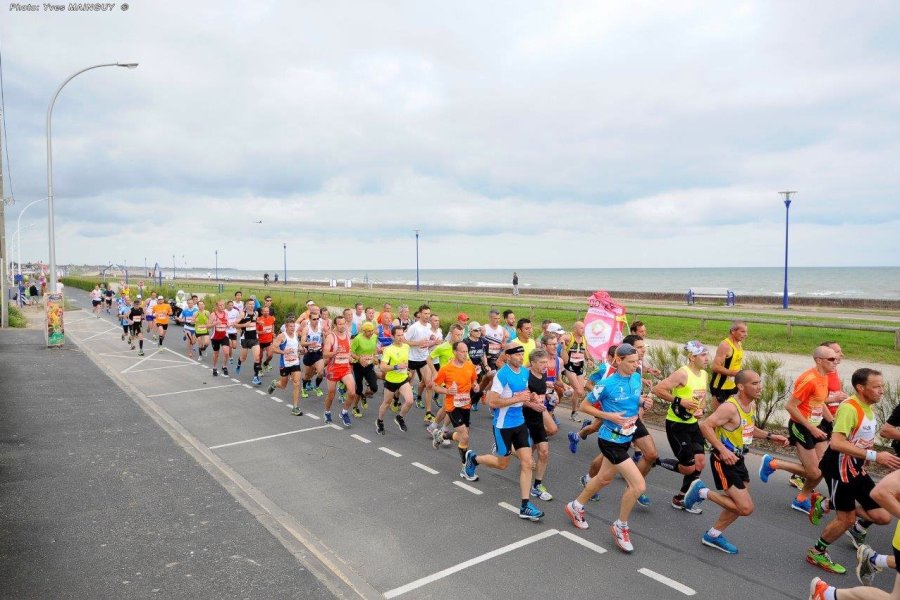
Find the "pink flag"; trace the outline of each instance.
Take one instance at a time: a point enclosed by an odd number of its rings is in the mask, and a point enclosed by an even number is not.
[[[590,354],[598,363],[604,360],[610,346],[621,344],[623,337],[623,332],[627,323],[625,307],[613,300],[606,291],[601,290],[594,293],[588,300],[589,308],[584,320],[585,326],[585,336]]]

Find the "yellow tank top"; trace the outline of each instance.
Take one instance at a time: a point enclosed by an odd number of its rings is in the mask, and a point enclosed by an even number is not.
[[[688,399],[693,395],[694,391],[699,390],[705,391],[707,387],[707,379],[708,375],[706,371],[701,371],[699,375],[695,375],[688,365],[679,368],[687,373],[687,380],[685,385],[673,388],[672,395],[683,400]],[[695,414],[689,418],[685,419],[677,415],[672,405],[670,405],[667,414],[666,419],[674,422],[691,424],[697,422],[697,417],[702,417],[705,407],[705,397],[704,402]]]
[[[736,396],[731,396],[727,402],[731,403],[737,408],[740,418],[740,424],[733,430],[729,430],[724,427],[716,427],[715,432],[719,440],[730,450],[736,450],[743,451],[747,446],[751,445],[755,428],[753,413],[745,412],[742,407]]]
[[[900,550],[900,521],[898,521],[895,530],[892,542],[892,545],[894,549]]]
[[[740,370],[744,353],[741,345],[736,346],[729,337],[723,340],[728,343],[731,348],[731,354],[725,360],[723,364],[724,368],[731,370]],[[727,377],[718,373],[714,373],[710,385],[710,389],[714,391],[735,389],[735,385],[732,377]]]

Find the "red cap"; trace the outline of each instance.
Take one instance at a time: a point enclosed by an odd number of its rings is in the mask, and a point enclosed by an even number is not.
[[[465,313],[461,312],[456,316],[457,321],[468,321],[469,319],[468,315]]]

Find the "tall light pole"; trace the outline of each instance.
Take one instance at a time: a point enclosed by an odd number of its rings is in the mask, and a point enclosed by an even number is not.
[[[419,291],[420,289],[419,266],[419,229],[415,229],[416,243],[416,290]]]
[[[176,258],[174,254],[172,255],[173,261],[173,283],[176,278],[176,271],[177,267],[176,262]]]
[[[784,195],[784,202],[786,209],[785,232],[785,255],[784,278],[783,303],[783,309],[789,309],[788,283],[788,251],[789,229],[789,210],[791,203],[791,195],[798,193],[795,191],[783,191],[779,193]]]
[[[20,237],[21,225],[21,219],[26,210],[35,203],[46,200],[48,198],[39,198],[41,199],[34,200],[23,207],[19,214],[17,221],[16,239],[17,247],[18,275],[22,276],[21,261],[21,241]]]
[[[287,271],[286,250],[286,243],[287,242],[283,243],[284,257],[284,270],[283,285],[286,285],[287,281]]]
[[[105,67],[124,67],[132,70],[137,67],[139,63],[122,63],[118,62],[95,65],[85,68],[68,77],[57,89],[49,105],[46,120],[47,140],[47,168],[48,190],[48,223],[49,245],[49,287],[50,293],[56,293],[57,287],[57,277],[55,247],[54,206],[52,160],[52,144],[51,133],[52,113],[57,97],[66,84],[80,74],[93,69]]]

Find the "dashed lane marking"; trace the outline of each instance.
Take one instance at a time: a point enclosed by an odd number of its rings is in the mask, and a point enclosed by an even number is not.
[[[147,398],[154,398],[175,395],[187,393],[211,390],[217,389],[234,387],[240,384],[224,384],[226,385],[212,386],[183,390],[172,392],[148,395]]]
[[[563,537],[572,541],[599,554],[603,554],[607,552],[605,548],[584,539],[568,531],[560,531],[559,534]]]
[[[351,434],[351,437],[363,443],[368,444],[372,442],[368,439],[357,434]]]
[[[432,469],[432,468],[418,462],[413,462],[412,465],[430,474],[435,475],[439,474],[439,471]]]
[[[638,572],[683,594],[689,596],[694,596],[697,592],[689,587],[679,582],[658,573],[647,568],[640,568]]]
[[[211,446],[208,448],[211,450],[228,447],[266,440],[285,436],[325,428],[329,425],[321,425],[302,429],[289,431],[276,434],[243,440],[219,445]]]
[[[379,447],[379,451],[380,450],[385,453],[397,458],[402,457],[402,454],[396,452],[388,448],[384,447]]]
[[[459,481],[453,481],[453,484],[467,491],[476,495],[482,495],[484,492],[476,488],[468,485]]]

